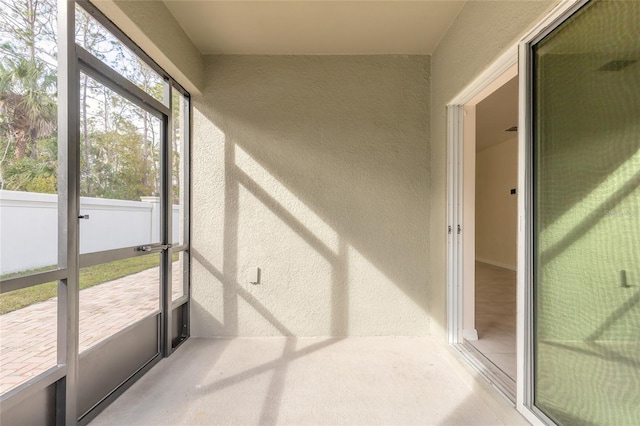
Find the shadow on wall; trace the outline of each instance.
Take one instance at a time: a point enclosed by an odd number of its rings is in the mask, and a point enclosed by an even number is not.
[[[193,217],[193,331],[194,336],[272,335],[423,335],[428,333],[427,299],[428,181],[428,56],[338,57],[296,57],[224,56],[208,58],[209,83],[203,96],[194,100]],[[249,285],[246,276],[254,266],[262,269],[261,284]]]
[[[601,67],[617,57],[612,53],[563,53],[550,43],[540,48],[538,96],[540,100],[537,106],[544,118],[536,143],[536,193],[537,261],[538,338],[561,341],[638,341],[637,328],[640,324],[635,298],[638,275],[638,242],[640,194],[640,146],[637,136],[640,130],[637,118],[640,98],[632,88],[638,86],[640,67],[633,65],[617,71],[604,71]],[[637,6],[625,1],[615,6],[602,1],[593,7],[606,9],[592,16],[626,16],[637,12]],[[615,30],[602,32],[597,39],[614,41],[624,50],[638,42],[616,26]],[[582,35],[592,30],[587,21],[575,21],[582,26]],[[572,34],[561,32],[559,41]],[[580,317],[587,310],[590,315]]]

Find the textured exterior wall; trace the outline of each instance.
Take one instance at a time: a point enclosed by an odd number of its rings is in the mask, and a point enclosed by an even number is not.
[[[207,86],[202,96],[194,97],[192,335],[197,336],[236,336],[293,335],[297,336],[356,335],[428,335],[427,299],[429,200],[429,58],[425,56],[213,56],[207,58]],[[260,285],[248,283],[251,267],[261,267]]]
[[[167,72],[192,94],[199,93],[204,85],[204,68],[202,55],[196,48],[165,5],[159,1],[101,0],[92,0],[94,4]]]
[[[544,1],[471,1],[466,4],[457,18],[443,38],[432,57],[431,66],[432,74],[431,143],[430,170],[431,174],[430,205],[430,264],[429,307],[431,322],[431,331],[444,337],[446,333],[446,163],[447,138],[446,104],[502,53],[520,38],[526,30],[540,20],[555,3]]]
[[[492,146],[477,153],[476,158],[476,259],[485,262],[515,270],[517,262],[517,194],[510,194],[510,189],[517,188],[518,150],[517,137]]]

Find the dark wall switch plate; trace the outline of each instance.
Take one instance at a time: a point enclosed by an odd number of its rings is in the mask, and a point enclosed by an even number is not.
[[[516,194],[516,189],[514,188],[510,190],[510,194]]]

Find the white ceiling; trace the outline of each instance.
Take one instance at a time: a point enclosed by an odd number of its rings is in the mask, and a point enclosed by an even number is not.
[[[350,54],[431,54],[448,28],[462,8],[464,1],[455,0],[437,1],[432,0],[420,1],[340,1],[320,0],[282,1],[217,1],[165,0],[166,5],[198,49],[204,54],[332,55]]]
[[[494,145],[517,137],[517,132],[505,132],[506,129],[518,125],[518,77],[516,76],[479,103],[476,105],[476,150],[480,151]]]

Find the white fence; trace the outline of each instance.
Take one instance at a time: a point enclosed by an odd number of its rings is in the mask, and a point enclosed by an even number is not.
[[[57,264],[58,236],[58,196],[54,194],[43,194],[0,190],[0,275],[15,272],[24,271]],[[80,254],[159,242],[159,227],[160,213],[158,197],[143,197],[141,202],[80,197],[80,215],[89,215],[89,219],[80,220]],[[182,223],[179,205],[174,205],[172,217],[173,242],[178,243]]]

